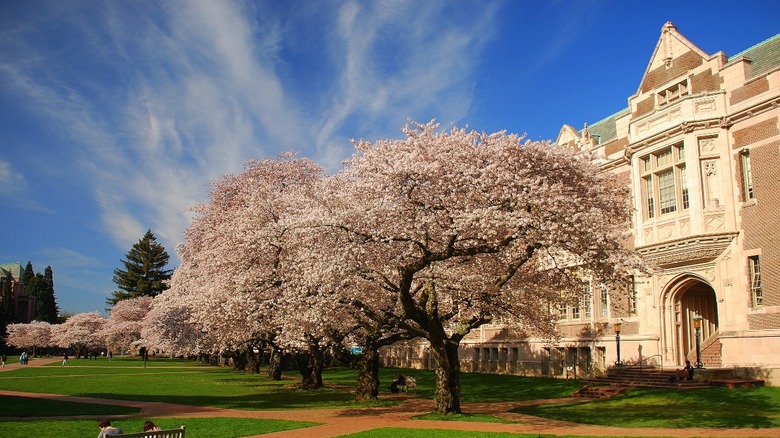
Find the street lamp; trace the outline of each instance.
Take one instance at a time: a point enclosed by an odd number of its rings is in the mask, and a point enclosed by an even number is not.
[[[614,325],[616,336],[616,344],[617,360],[615,363],[616,366],[622,366],[623,364],[620,357],[620,335],[622,320],[617,320]]]
[[[695,368],[702,368],[703,366],[701,361],[700,340],[700,336],[702,320],[703,318],[697,313],[695,313],[692,319],[694,324],[696,341],[696,357]]]

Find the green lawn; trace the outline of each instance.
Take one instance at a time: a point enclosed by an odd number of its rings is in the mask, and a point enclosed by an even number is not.
[[[292,373],[282,382],[268,380],[264,374],[255,375],[189,362],[179,365],[178,360],[152,359],[145,369],[137,358],[118,358],[113,361],[101,360],[96,361],[78,360],[70,367],[29,367],[0,373],[0,389],[84,396],[101,398],[174,403],[237,409],[317,409],[391,406],[399,401],[380,396],[380,401],[361,404],[356,402],[351,392],[342,388],[355,386],[355,370],[342,368],[327,370],[323,377],[329,387],[316,391],[296,390],[298,376]],[[633,390],[610,400],[522,407],[517,412],[566,421],[622,427],[656,427],[679,428],[699,427],[738,428],[780,428],[780,388],[729,389],[723,388],[686,391],[662,390]],[[501,402],[568,397],[583,384],[577,381],[513,376],[465,373],[460,376],[466,414],[446,420],[471,421],[494,421],[494,417],[468,414],[468,402]],[[416,376],[418,383],[417,397],[431,398],[434,391],[434,372],[427,370],[403,370],[381,369],[382,389],[384,396],[395,373]],[[82,415],[104,416],[120,415],[123,408],[92,405],[62,407],[52,400],[38,409],[51,415]],[[61,420],[53,422],[67,430],[96,433],[94,421]],[[21,416],[30,411],[29,401],[14,400],[10,404],[4,397],[0,405],[9,405],[0,415]],[[12,436],[21,427],[25,436],[40,436],[26,429],[31,423],[0,422],[0,436]],[[438,436],[426,430],[425,438]],[[467,436],[503,436],[499,434],[471,435]],[[422,418],[438,419],[435,415]],[[90,363],[81,367],[80,361]],[[129,425],[131,431],[139,428]],[[222,419],[229,423],[234,419]]]
[[[730,428],[780,428],[780,388],[762,387],[763,388],[737,389],[713,388],[696,390],[680,391],[660,389],[636,389],[610,399],[585,403],[577,403],[542,405],[522,407],[515,410],[517,412],[554,419],[580,423],[624,427],[686,428],[697,427]]]
[[[93,415],[101,415],[108,416],[137,414],[141,409],[131,407],[83,403],[77,403],[46,399],[10,396],[0,396],[0,417],[39,417],[44,415],[49,417],[64,416]]]
[[[312,426],[316,423],[278,420],[270,420],[235,418],[163,418],[151,420],[162,429],[173,429],[185,425],[187,438],[232,438],[238,436],[250,436]],[[97,435],[99,431],[96,420],[38,420],[34,421],[0,421],[0,435],[4,438],[74,438],[93,437]],[[112,425],[121,429],[126,433],[142,431],[143,422],[147,419],[118,419],[112,421]]]
[[[348,391],[326,389],[310,392],[289,390],[296,380],[270,381],[263,375],[255,375],[236,372],[229,368],[189,365],[181,367],[169,366],[132,366],[133,360],[122,361],[116,359],[104,367],[87,366],[24,368],[0,374],[0,389],[19,391],[49,393],[113,399],[161,402],[236,409],[275,409],[336,408],[361,406]],[[386,401],[378,404],[393,404]],[[98,361],[80,360],[94,363]]]

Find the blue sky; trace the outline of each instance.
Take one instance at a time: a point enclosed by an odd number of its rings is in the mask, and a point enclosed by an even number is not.
[[[0,263],[31,261],[38,273],[52,265],[59,308],[74,313],[105,309],[105,298],[115,289],[111,274],[132,245],[150,228],[172,256],[172,268],[178,263],[175,249],[191,219],[186,208],[207,199],[210,181],[240,170],[248,158],[275,157],[283,151],[299,151],[334,173],[352,152],[351,138],[375,139],[401,136],[400,128],[409,119],[467,126],[480,131],[527,133],[531,139],[554,139],[564,122],[579,129],[627,107],[627,97],[635,93],[665,22],[674,22],[678,31],[707,53],[722,51],[731,56],[780,32],[779,1],[538,1],[217,1],[72,1],[0,0]]]

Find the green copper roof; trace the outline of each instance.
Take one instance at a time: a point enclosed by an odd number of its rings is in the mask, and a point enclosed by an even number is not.
[[[733,61],[741,57],[749,58],[752,62],[752,77],[760,76],[779,66],[780,66],[780,34],[778,34],[741,52],[733,56],[729,57],[729,62]]]
[[[18,262],[14,263],[10,263],[0,264],[0,274],[5,275],[6,272],[10,272],[12,276],[16,279],[20,279],[22,270],[21,263]]]
[[[629,109],[626,108],[593,124],[588,126],[588,130],[592,136],[600,137],[599,145],[608,142],[617,138],[616,125],[616,119],[628,113]],[[582,134],[581,129],[579,134]]]

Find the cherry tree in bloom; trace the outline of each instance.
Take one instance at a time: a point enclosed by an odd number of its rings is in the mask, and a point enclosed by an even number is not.
[[[85,350],[99,348],[105,344],[100,333],[108,320],[96,312],[90,312],[86,313],[81,313],[71,316],[63,323],[58,325],[52,326],[52,340],[54,345],[63,348],[73,348],[76,357],[80,357],[83,350],[86,355]]]
[[[135,298],[118,301],[112,308],[109,317],[108,322],[100,332],[100,336],[104,341],[109,350],[115,352],[123,352],[129,350],[134,342],[138,341],[141,336],[142,321],[151,308],[152,302],[152,297],[148,296],[140,296]]]
[[[312,283],[329,284],[369,318],[428,340],[436,366],[435,409],[441,413],[460,412],[458,344],[471,330],[498,319],[541,333],[553,333],[554,323],[550,309],[565,301],[579,298],[586,275],[608,282],[619,281],[638,259],[621,245],[627,234],[630,211],[627,189],[610,174],[601,170],[595,157],[572,149],[526,141],[521,137],[504,133],[485,134],[455,128],[448,132],[439,132],[437,123],[407,125],[405,139],[355,143],[358,152],[337,177],[319,212],[312,213],[321,223],[316,233],[331,232],[333,237],[313,239],[310,243],[322,242],[304,271]]]
[[[185,241],[178,249],[181,263],[172,276],[170,296],[177,296],[190,307],[190,320],[213,339],[215,348],[230,350],[264,342],[273,344],[279,333],[278,318],[291,313],[279,306],[279,299],[292,283],[287,270],[290,263],[287,242],[291,218],[307,205],[299,200],[305,196],[310,187],[322,177],[322,169],[309,160],[295,158],[294,154],[285,154],[278,160],[262,160],[250,161],[241,175],[230,175],[215,183],[208,203],[198,206],[194,209],[198,215],[185,233]]]
[[[145,315],[141,325],[141,337],[133,346],[160,350],[172,356],[187,356],[200,354],[206,351],[211,351],[204,343],[204,337],[202,331],[190,321],[190,307],[177,299],[169,289],[154,298],[149,312]]]
[[[6,340],[7,344],[26,350],[31,349],[34,357],[38,349],[47,347],[52,345],[52,325],[46,322],[37,321],[33,321],[27,324],[20,323],[18,324],[9,324],[7,328],[7,335]]]

